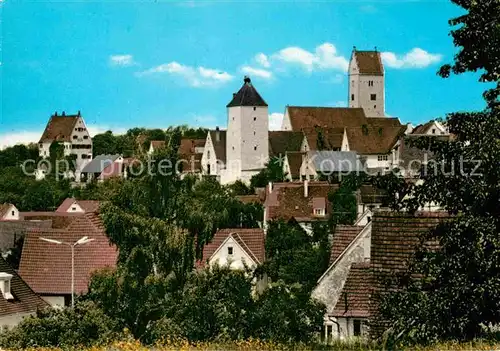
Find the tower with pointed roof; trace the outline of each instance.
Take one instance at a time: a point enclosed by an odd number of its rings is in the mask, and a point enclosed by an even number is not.
[[[240,179],[244,181],[249,181],[250,177],[262,169],[268,158],[269,152],[268,121],[269,117],[268,112],[268,105],[256,90],[249,77],[245,76],[243,85],[238,92],[234,94],[232,99],[227,106],[227,116],[228,120],[226,138],[226,169],[228,182]]]
[[[384,69],[380,53],[376,49],[373,51],[358,51],[354,46],[349,66],[349,93],[348,95],[349,107],[359,108],[363,108],[367,117],[385,117],[385,106]]]

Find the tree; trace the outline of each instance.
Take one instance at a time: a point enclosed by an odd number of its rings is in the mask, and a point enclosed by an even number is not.
[[[269,182],[282,182],[286,180],[286,175],[283,171],[283,159],[279,157],[272,157],[266,165],[265,168],[251,178],[250,182],[251,188],[263,187],[267,186]]]
[[[422,184],[413,188],[404,206],[414,211],[428,203],[437,203],[454,216],[421,239],[425,241],[431,240],[439,243],[438,250],[429,250],[424,246],[420,248],[411,267],[404,280],[400,281],[402,289],[398,293],[390,294],[382,301],[380,312],[392,326],[392,341],[399,343],[426,343],[441,339],[468,340],[485,335],[489,326],[500,324],[500,241],[498,237],[500,230],[500,172],[498,166],[500,155],[500,108],[499,104],[500,86],[500,1],[470,1],[454,0],[466,13],[450,21],[450,25],[457,27],[451,32],[455,45],[460,48],[452,64],[443,65],[439,73],[445,79],[452,72],[456,74],[481,71],[479,81],[496,83],[494,87],[485,91],[486,108],[480,112],[468,112],[452,113],[447,116],[446,123],[454,138],[450,142],[423,137],[413,143],[417,146],[433,152],[437,161],[429,164],[422,172]]]
[[[328,238],[328,231],[326,225],[318,223],[313,228],[313,234],[309,235],[295,222],[286,222],[282,220],[269,222],[265,245],[266,247],[266,261],[260,269],[261,274],[265,273],[273,281],[277,281],[281,280],[287,284],[300,284],[304,291],[310,293],[315,286],[318,279],[324,272],[328,266],[330,254],[330,248]]]
[[[366,175],[350,174],[350,175],[343,177],[339,189],[333,191],[329,193],[328,198],[332,205],[332,213],[329,222],[330,228],[333,230],[337,224],[353,225],[357,217],[357,203],[356,192],[366,179]]]
[[[0,341],[0,346],[12,349],[21,349],[47,347],[60,347],[64,348],[73,347],[82,347],[100,344],[108,344],[111,340],[115,340],[118,334],[115,322],[104,314],[90,302],[80,302],[75,305],[75,308],[66,308],[61,310],[50,308],[38,311],[36,315],[26,317],[13,329],[1,334]]]

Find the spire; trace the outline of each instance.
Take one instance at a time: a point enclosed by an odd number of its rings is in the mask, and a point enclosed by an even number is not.
[[[245,106],[268,106],[267,104],[257,91],[251,82],[251,77],[245,76],[243,80],[243,85],[238,92],[234,94],[232,99],[226,107]]]

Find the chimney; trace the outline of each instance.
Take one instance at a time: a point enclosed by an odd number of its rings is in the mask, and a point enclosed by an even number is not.
[[[63,111],[62,114],[63,118],[65,115],[65,111]]]
[[[54,115],[56,118],[58,115],[57,110]]]
[[[308,190],[309,183],[308,185],[308,180],[306,180],[308,179],[304,180],[304,197],[307,198],[308,196],[308,191],[309,189]]]
[[[77,114],[80,118],[81,114],[81,113],[79,109]]]
[[[273,190],[273,183],[271,180],[268,184],[268,190],[269,194],[271,194]]]
[[[4,272],[0,272],[0,289],[4,299],[9,300],[13,300],[14,298],[11,292],[11,280],[13,276],[14,275]]]
[[[215,136],[216,142],[220,142],[220,131],[218,126],[217,125],[216,130]]]

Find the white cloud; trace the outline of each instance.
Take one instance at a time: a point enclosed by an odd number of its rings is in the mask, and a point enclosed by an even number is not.
[[[15,132],[10,133],[0,134],[0,150],[12,146],[19,144],[37,143],[42,135],[42,131],[21,131]]]
[[[214,86],[229,82],[233,79],[232,75],[224,71],[202,67],[194,67],[181,64],[174,61],[169,63],[159,65],[137,74],[140,76],[154,74],[160,74],[165,73],[182,78],[187,84],[193,87],[201,87]]]
[[[382,59],[385,65],[389,67],[398,69],[407,68],[424,68],[436,63],[440,62],[442,58],[442,54],[432,54],[420,48],[414,48],[406,54],[399,56],[392,52],[385,52],[381,53]]]
[[[272,72],[268,70],[256,68],[249,66],[243,66],[241,69],[242,73],[246,74],[252,77],[257,77],[268,80],[272,78]]]
[[[301,66],[308,71],[311,72],[315,70],[337,70],[346,72],[348,68],[348,61],[345,57],[338,54],[335,46],[330,43],[323,43],[315,48],[315,52],[311,52],[299,47],[293,46],[285,48],[272,55],[271,58],[286,64],[296,65]]]
[[[269,116],[269,130],[275,130],[273,131],[280,130],[281,130],[282,123],[284,115],[283,113],[271,113]]]
[[[127,54],[125,55],[113,55],[109,57],[109,61],[112,66],[129,66],[134,65],[136,64],[134,60],[132,55]]]
[[[268,55],[266,55],[262,53],[258,53],[255,57],[255,60],[257,63],[265,68],[269,68],[271,65],[267,56]]]

